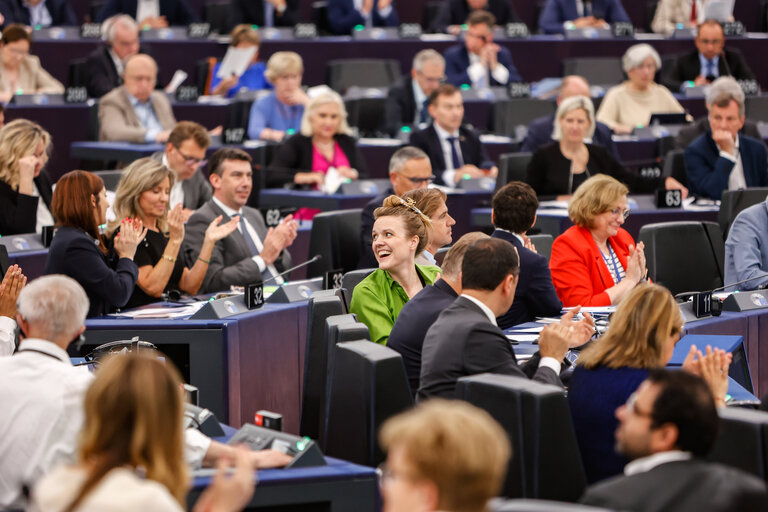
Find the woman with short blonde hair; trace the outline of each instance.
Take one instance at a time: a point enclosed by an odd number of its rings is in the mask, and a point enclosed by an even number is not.
[[[262,139],[280,141],[287,135],[292,135],[299,131],[306,106],[310,99],[302,88],[303,62],[300,56],[294,52],[282,51],[272,55],[267,63],[267,69],[265,76],[274,88],[274,92],[263,97],[254,102],[251,108],[248,129],[248,135],[250,139]]]

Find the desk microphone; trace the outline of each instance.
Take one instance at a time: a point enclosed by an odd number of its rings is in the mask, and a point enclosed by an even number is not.
[[[317,254],[309,260],[299,264],[284,271],[266,280],[264,280],[262,284],[265,284],[276,279],[285,275],[295,270],[306,266],[322,259],[322,255]]]
[[[764,275],[757,276],[725,285],[706,292],[683,292],[675,295],[676,300],[686,301],[693,296],[695,302],[698,295],[702,294],[707,295],[711,298],[712,294],[718,291],[724,290],[724,289],[759,279],[765,279],[767,275],[763,274]],[[711,300],[711,312],[712,316],[718,316],[721,314],[722,310],[723,301],[719,300]],[[768,283],[760,286],[758,289],[764,289],[768,287]]]
[[[731,287],[752,281],[759,279],[763,279],[768,278],[768,275],[764,274],[757,276],[725,285],[721,287],[712,290],[713,293]],[[757,289],[764,289],[768,287],[768,282],[758,287]]]

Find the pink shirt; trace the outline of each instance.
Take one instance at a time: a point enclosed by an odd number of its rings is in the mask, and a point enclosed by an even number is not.
[[[325,175],[329,168],[333,167],[337,168],[342,167],[350,167],[349,161],[337,142],[335,142],[334,147],[333,159],[329,162],[313,144],[313,151],[312,172],[321,172]]]

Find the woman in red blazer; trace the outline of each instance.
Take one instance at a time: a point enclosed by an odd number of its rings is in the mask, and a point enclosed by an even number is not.
[[[569,206],[569,216],[575,225],[554,240],[550,262],[552,279],[558,295],[565,307],[580,306],[606,306],[619,303],[635,285],[645,278],[647,272],[642,241],[635,246],[633,239],[621,226],[628,215],[627,198],[628,188],[617,180],[606,175],[597,175],[588,179],[577,189]]]

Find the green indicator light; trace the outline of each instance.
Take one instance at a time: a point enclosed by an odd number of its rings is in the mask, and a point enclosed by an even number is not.
[[[286,134],[291,135],[295,134],[296,132],[296,130],[292,128],[288,128],[286,131]]]
[[[470,90],[471,87],[470,84],[461,84],[460,87],[460,89],[465,91]]]
[[[468,29],[468,25],[466,24],[462,24],[461,26],[461,30],[464,31]]]
[[[360,24],[356,25],[355,26],[353,30],[358,31],[363,31],[365,27],[363,26],[365,25],[358,25]]]
[[[251,24],[251,29],[254,30],[258,30],[259,28],[259,26],[255,24],[253,24],[252,26]]]
[[[412,131],[410,126],[404,126],[402,127],[401,127],[400,131],[404,133],[408,133]]]

